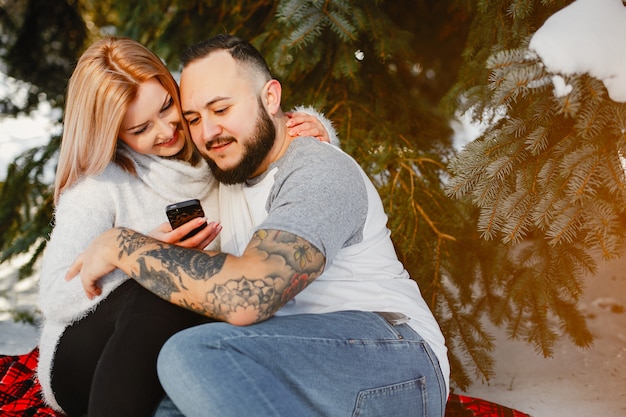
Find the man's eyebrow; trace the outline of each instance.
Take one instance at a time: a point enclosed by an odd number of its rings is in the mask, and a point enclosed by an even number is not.
[[[208,108],[209,107],[217,102],[225,100],[230,98],[231,97],[221,96],[217,96],[211,100],[206,103],[205,102],[204,108]],[[194,110],[184,110],[182,113],[183,116],[186,116],[192,114],[198,113],[198,111]]]

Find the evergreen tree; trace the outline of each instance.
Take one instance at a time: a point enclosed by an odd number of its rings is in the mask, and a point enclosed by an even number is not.
[[[10,94],[0,98],[0,118],[30,113],[42,100],[46,100],[53,106],[61,106],[65,88],[79,49],[86,39],[87,31],[77,3],[60,0],[8,0],[0,4],[0,31],[3,42],[0,54],[4,72],[13,79],[21,81],[20,86],[29,88],[24,102],[19,102]],[[44,250],[46,242],[40,237],[47,237],[51,229],[52,205],[52,191],[45,179],[46,170],[59,145],[59,137],[53,137],[48,145],[28,150],[18,157],[8,168],[5,182],[0,184],[0,263],[12,258],[16,254],[34,251],[30,261],[20,269],[20,278],[32,274],[34,264]]]
[[[483,135],[458,154],[450,165],[453,177],[448,189],[450,196],[470,199],[479,210],[478,229],[485,239],[500,239],[506,248],[504,256],[513,269],[488,271],[502,283],[502,292],[507,295],[499,312],[508,324],[509,335],[530,341],[546,356],[550,355],[562,329],[578,346],[589,346],[592,337],[577,304],[583,290],[582,279],[595,272],[598,258],[610,259],[620,256],[624,250],[626,183],[623,160],[625,142],[626,104],[611,101],[602,82],[585,74],[565,77],[563,82],[572,88],[568,94],[555,96],[552,78],[557,75],[549,72],[535,53],[529,50],[528,38],[520,40],[518,48],[502,49],[492,54],[487,61],[486,69],[489,73],[487,100],[477,100],[501,118],[489,126]]]

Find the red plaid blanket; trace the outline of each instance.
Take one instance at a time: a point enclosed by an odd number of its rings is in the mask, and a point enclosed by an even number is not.
[[[29,353],[24,355],[10,356],[0,356],[0,414],[4,417],[59,417],[62,415],[45,405],[42,398],[41,388],[35,377],[38,357],[38,350],[36,348]]]
[[[42,397],[41,388],[35,378],[35,373],[38,357],[38,349],[34,348],[29,354],[10,356],[0,356],[0,415],[4,417],[62,417],[62,414],[58,413],[44,404]],[[531,417],[527,414],[484,400],[455,394],[451,394],[448,401],[445,417]]]
[[[529,415],[521,412],[498,404],[477,398],[453,394],[450,394],[447,404],[445,417],[532,417]]]

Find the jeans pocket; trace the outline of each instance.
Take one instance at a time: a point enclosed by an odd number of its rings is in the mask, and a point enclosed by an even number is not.
[[[352,417],[427,417],[427,398],[425,377],[419,378],[396,384],[361,391],[358,395],[355,408]]]

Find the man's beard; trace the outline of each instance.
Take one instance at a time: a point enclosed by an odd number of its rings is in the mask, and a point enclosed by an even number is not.
[[[220,168],[210,157],[204,156],[214,176],[220,183],[227,184],[233,184],[242,183],[249,179],[259,167],[273,146],[275,141],[276,129],[265,108],[259,102],[259,114],[256,121],[255,130],[251,137],[243,145],[243,153],[242,158],[239,164],[232,168],[224,170]],[[235,140],[231,137],[220,137],[215,140]],[[211,142],[207,143],[207,150],[210,150]]]

